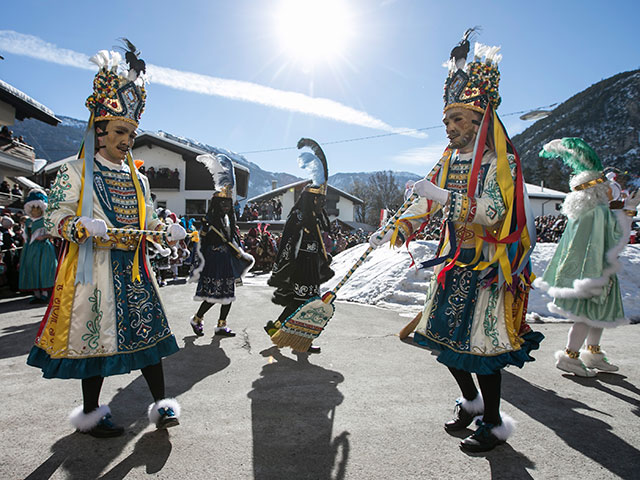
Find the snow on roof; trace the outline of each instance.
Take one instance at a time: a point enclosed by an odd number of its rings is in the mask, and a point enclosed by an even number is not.
[[[538,198],[550,198],[563,199],[566,197],[567,193],[544,187],[537,185],[527,183],[526,186],[529,197]]]
[[[312,181],[306,178],[306,180],[302,180],[277,188],[253,197],[247,200],[248,203],[270,199],[280,195],[290,189],[308,184]],[[340,195],[352,201],[353,203],[360,204],[364,203],[362,200],[329,184],[328,185],[328,189],[334,190]]]
[[[0,80],[0,100],[10,104],[16,109],[16,119],[21,120],[31,117],[49,124],[56,126],[61,121],[55,115],[53,111],[6,82]]]

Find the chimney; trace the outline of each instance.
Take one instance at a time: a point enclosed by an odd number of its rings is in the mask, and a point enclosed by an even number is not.
[[[273,189],[274,191],[277,187],[277,180],[273,179],[271,182],[272,191]]]
[[[541,187],[541,191],[544,191],[544,180],[541,180],[541,184],[540,185]]]

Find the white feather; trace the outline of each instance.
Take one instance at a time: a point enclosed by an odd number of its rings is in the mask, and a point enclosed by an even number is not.
[[[101,50],[96,53],[96,54],[91,57],[90,57],[89,61],[95,64],[100,68],[104,68],[108,65],[109,61],[109,52],[106,50]]]
[[[324,168],[321,160],[314,154],[310,152],[301,152],[298,157],[298,163],[300,167],[308,172],[309,177],[312,181],[314,185],[322,185],[327,181],[324,177]]]

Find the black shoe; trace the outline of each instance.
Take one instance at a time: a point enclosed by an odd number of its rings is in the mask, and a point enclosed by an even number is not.
[[[161,415],[156,424],[156,429],[165,429],[170,428],[176,426],[180,424],[178,419],[175,415],[173,409],[169,408],[162,408],[158,410]]]
[[[123,427],[114,425],[111,420],[111,416],[112,415],[108,414],[103,417],[95,427],[88,431],[80,433],[85,433],[97,438],[107,438],[120,436],[125,432]]]
[[[194,333],[198,336],[203,336],[204,334],[203,324],[202,321],[196,321],[195,316],[190,320],[190,324]]]
[[[236,335],[237,334],[227,327],[216,327],[214,335],[218,336],[231,337],[235,337]]]
[[[471,424],[473,420],[478,414],[474,414],[470,413],[463,409],[461,400],[457,400],[454,409],[454,418],[444,424],[444,429],[449,432],[462,430],[466,428]]]
[[[321,347],[311,345],[306,352],[312,354],[317,354],[321,353]]]
[[[498,445],[504,443],[504,441],[499,439],[492,433],[492,428],[499,426],[496,425],[485,423],[480,420],[477,420],[478,429],[473,434],[461,441],[460,446],[463,450],[474,453],[490,451]]]

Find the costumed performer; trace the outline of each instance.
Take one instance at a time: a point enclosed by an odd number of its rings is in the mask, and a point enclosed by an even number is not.
[[[530,330],[525,320],[531,278],[529,257],[535,243],[535,230],[519,159],[495,110],[501,101],[498,91],[499,73],[497,64],[501,58],[499,48],[475,44],[474,62],[466,63],[470,45],[469,38],[475,29],[469,29],[451,53],[444,93],[444,122],[450,143],[431,173],[414,185],[413,192],[421,196],[396,223],[396,229],[378,242],[373,234],[370,241],[374,246],[391,240],[392,244],[401,244],[427,225],[432,214],[442,208],[444,221],[436,257],[423,263],[423,267],[435,266],[428,289],[423,313],[413,337],[415,342],[439,352],[437,360],[448,367],[462,393],[454,409],[454,418],[443,425],[447,432],[465,430],[479,414],[476,431],[459,443],[462,449],[474,452],[487,451],[504,442],[514,431],[515,421],[500,411],[501,370],[508,365],[522,366],[533,359],[528,352],[537,348],[543,336]],[[474,382],[472,372],[477,375],[480,393]]]
[[[213,155],[198,155],[197,160],[204,164],[213,176],[214,192],[209,202],[209,207],[199,234],[200,240],[196,247],[200,265],[193,271],[190,281],[197,282],[194,300],[201,301],[198,311],[189,321],[196,336],[204,336],[203,317],[217,303],[221,305],[218,322],[213,334],[232,338],[235,334],[227,325],[227,318],[232,304],[235,300],[235,291],[236,283],[241,284],[241,280],[254,264],[254,258],[243,251],[236,227],[235,216],[233,212],[233,201],[235,197],[235,176],[233,163],[229,157],[223,154]]]
[[[93,83],[94,92],[85,102],[91,113],[84,141],[77,160],[62,165],[50,192],[45,225],[50,234],[65,240],[50,303],[27,361],[31,365],[42,369],[44,378],[82,379],[83,404],[72,411],[70,421],[78,431],[97,437],[111,437],[123,434],[124,429],[113,423],[109,406],[98,404],[104,377],[140,369],[148,385],[154,401],[148,408],[148,418],[160,429],[179,424],[180,407],[176,399],[166,398],[162,358],[177,352],[179,348],[170,328],[145,252],[146,240],[135,231],[162,228],[153,210],[148,179],[136,170],[130,153],[146,97],[143,77],[145,66],[134,46],[125,39],[128,68],[121,66],[121,54],[102,50],[90,59],[100,67]],[[180,225],[173,225],[166,230],[168,241],[178,241],[186,235]],[[107,232],[108,227],[124,228],[132,233]]]
[[[330,268],[331,256],[326,252],[322,235],[323,231],[330,231],[330,223],[324,207],[326,200],[328,169],[326,157],[320,146],[315,141],[303,138],[298,143],[298,148],[309,147],[313,152],[303,151],[298,158],[299,165],[310,173],[310,181],[306,186],[287,217],[272,273],[268,281],[268,285],[276,288],[272,298],[273,303],[285,307],[276,321],[269,321],[264,328],[268,335],[273,336],[288,317],[295,313],[298,308],[311,299],[320,295],[320,286],[334,276],[334,271]],[[308,353],[320,353],[320,347],[310,345]]]
[[[574,170],[569,182],[571,190],[563,202],[562,213],[567,216],[568,222],[553,256],[542,277],[534,280],[534,286],[543,290],[553,297],[553,301],[547,304],[549,311],[575,321],[569,332],[565,350],[556,352],[556,368],[583,377],[593,377],[599,372],[616,372],[619,366],[611,364],[600,346],[603,329],[629,323],[625,317],[617,274],[622,269],[618,257],[629,241],[632,220],[636,213],[640,198],[637,188],[620,201],[622,191],[613,177],[607,179],[604,174],[602,164],[596,153],[583,139],[570,137],[551,141],[545,145],[539,155],[545,158],[559,157]]]
[[[51,236],[47,233],[44,222],[44,215],[48,202],[47,194],[42,189],[32,189],[28,194],[23,208],[28,217],[25,227],[26,238],[20,258],[19,287],[20,291],[31,291],[34,296],[29,303],[48,303],[50,293],[54,285],[55,275],[57,267],[57,259],[54,244],[50,241]]]

